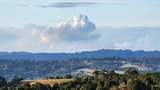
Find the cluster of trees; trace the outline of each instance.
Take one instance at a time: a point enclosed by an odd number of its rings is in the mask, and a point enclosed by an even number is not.
[[[93,72],[92,76],[83,76],[79,78],[78,78],[74,81],[67,82],[58,84],[56,83],[52,86],[48,85],[44,85],[40,83],[38,83],[31,85],[28,83],[21,83],[20,81],[24,79],[15,77],[9,81],[8,82],[2,77],[0,77],[0,90],[160,90],[160,72],[150,73],[140,74],[135,70],[131,69],[127,69],[124,74],[118,74],[111,70],[105,70],[97,71]],[[62,78],[72,78],[72,76],[68,75],[66,75]],[[51,76],[50,78],[52,78]]]
[[[61,84],[58,86],[60,86],[60,90],[160,90],[160,74],[159,72],[153,73],[151,73],[139,74],[137,70],[129,69],[128,70],[127,69],[123,75],[119,74],[116,74],[114,71],[110,70],[95,71],[93,74],[93,76],[86,76],[82,77],[75,81],[70,82]]]
[[[15,87],[20,84],[23,79],[23,78],[14,77],[8,81],[3,77],[0,76],[0,90],[13,90],[8,88]]]

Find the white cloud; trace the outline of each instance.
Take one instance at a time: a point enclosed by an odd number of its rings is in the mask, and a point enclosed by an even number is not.
[[[97,27],[96,29],[96,25],[88,19],[88,17],[84,15],[77,15],[79,16],[75,16],[72,20],[60,22],[57,26],[49,26],[51,27],[46,26],[28,25],[23,28],[15,28],[11,27],[5,28],[0,28],[0,50],[3,51],[21,51],[42,52],[67,52],[84,51],[88,50],[107,49],[118,49],[145,50],[160,50],[160,27]]]
[[[98,39],[100,35],[98,34],[94,34],[94,32],[92,31],[96,30],[96,25],[94,23],[90,22],[87,16],[85,15],[77,15],[79,16],[74,16],[73,20],[69,21],[63,21],[58,24],[55,28],[53,27],[40,26],[33,29],[32,35],[39,37],[41,40],[41,41],[45,42],[49,42],[53,43],[51,42],[64,41],[87,41],[94,40]]]
[[[122,42],[118,43],[114,43],[114,47],[116,47],[118,49],[127,49],[131,44],[128,42]]]
[[[34,24],[27,25],[23,28],[14,28],[16,29],[10,28],[4,28],[0,29],[1,30],[0,35],[2,34],[4,36],[2,40],[0,38],[0,45],[1,51],[22,51],[41,52],[61,52],[65,51],[67,52],[71,51],[72,52],[82,50],[87,50],[94,49],[92,46],[93,43],[96,43],[97,39],[100,38],[100,34],[97,34],[96,31],[96,25],[90,21],[86,15],[77,15],[79,16],[75,16],[72,20],[68,21],[64,21],[60,22],[57,26],[52,26],[50,27],[46,26],[42,26],[32,25]],[[13,36],[17,38],[10,37]],[[1,32],[5,32],[5,34],[3,33]],[[88,45],[90,46],[92,47],[88,47]],[[3,40],[4,42],[1,41]],[[7,33],[6,31],[7,29]]]
[[[123,28],[119,27],[120,28],[112,27],[106,27],[102,29],[101,34],[102,37],[100,38],[102,43],[100,44],[105,46],[104,47],[104,48],[117,49],[123,49],[140,50],[160,50],[160,44],[159,46],[160,39],[159,41],[160,35],[159,37],[160,33],[160,27],[121,27]]]
[[[11,41],[17,39],[19,34],[21,34],[21,31],[17,28],[10,27],[6,28],[2,27],[4,28],[0,27],[0,43]]]

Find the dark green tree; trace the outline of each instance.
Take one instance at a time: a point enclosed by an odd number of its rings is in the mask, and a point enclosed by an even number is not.
[[[19,84],[20,84],[23,79],[24,78],[13,77],[8,83],[9,86],[15,86]]]
[[[0,87],[6,86],[7,85],[7,81],[5,80],[6,79],[0,76]]]
[[[64,75],[64,77],[62,78],[67,79],[71,79],[73,77],[70,75]]]

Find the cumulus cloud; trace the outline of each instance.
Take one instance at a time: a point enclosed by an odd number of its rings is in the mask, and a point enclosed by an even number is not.
[[[96,25],[94,23],[90,22],[87,16],[85,15],[80,15],[82,14],[75,16],[74,16],[73,20],[69,21],[63,21],[59,23],[56,27],[52,27],[40,26],[33,29],[32,35],[33,35],[41,39],[41,41],[45,42],[49,42],[64,41],[84,41],[95,40],[99,38],[100,36],[99,34],[95,34],[94,32],[96,29]]]
[[[100,34],[97,34],[96,31],[96,25],[92,22],[90,21],[86,15],[78,15],[73,17],[73,19],[68,21],[64,21],[60,22],[57,26],[54,25],[49,27],[44,25],[45,26],[40,26],[32,24],[26,25],[25,27],[17,28],[10,27],[6,28],[0,28],[0,45],[1,51],[22,51],[41,52],[62,52],[66,51],[67,52],[71,51],[72,52],[82,50],[86,50],[87,47],[89,51],[88,45],[92,47],[91,45],[97,41],[100,37]],[[79,45],[82,46],[77,48],[77,44],[79,47]]]

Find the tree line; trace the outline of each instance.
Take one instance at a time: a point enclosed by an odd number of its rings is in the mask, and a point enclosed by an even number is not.
[[[95,71],[91,74],[93,75],[87,76],[77,77],[76,80],[68,82],[57,84],[59,83],[56,83],[52,86],[48,85],[44,85],[40,83],[38,83],[31,85],[28,83],[21,83],[22,78],[15,77],[8,81],[4,80],[6,79],[2,77],[0,77],[0,90],[160,90],[160,72],[148,73],[139,74],[137,70],[131,69],[129,69],[125,71],[124,74],[118,74],[111,70],[105,70]],[[63,78],[74,78],[70,75],[65,75]],[[49,77],[49,79],[56,79],[53,77]],[[63,77],[56,77],[58,78],[62,78]]]

